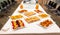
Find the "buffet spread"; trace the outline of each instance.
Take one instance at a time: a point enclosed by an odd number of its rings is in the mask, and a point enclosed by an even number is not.
[[[30,4],[26,3],[28,4],[21,3],[16,10],[16,11],[12,14],[13,15],[8,17],[10,18],[4,26],[1,31],[5,32],[6,34],[6,32],[9,33],[49,33],[60,32],[59,29],[59,28],[56,24],[51,18],[51,15],[47,14],[39,4],[39,3],[34,4]]]
[[[37,21],[40,21],[41,19],[46,18],[48,17],[49,18],[49,15],[45,13],[43,11],[39,10],[39,4],[38,3],[35,5],[35,10],[29,11],[24,9],[24,5],[23,4],[20,4],[20,9],[23,9],[18,11],[20,13],[19,15],[15,15],[15,16],[10,16],[11,19],[13,20],[11,22],[12,23],[12,29],[18,29],[20,27],[21,28],[25,27],[24,25],[25,25],[24,23],[23,20],[21,20],[23,18],[28,24],[33,23]],[[54,23],[50,20],[49,19],[45,20],[43,22],[40,22],[40,24],[39,25],[41,25],[42,27],[47,27]],[[23,15],[20,14],[23,14]],[[25,15],[23,16],[23,15]],[[27,16],[25,17],[25,16]],[[28,17],[26,18],[26,17]],[[18,20],[18,19],[20,19]],[[23,13],[24,13],[24,14]],[[25,17],[25,18],[24,17]],[[37,23],[38,23],[38,22]]]

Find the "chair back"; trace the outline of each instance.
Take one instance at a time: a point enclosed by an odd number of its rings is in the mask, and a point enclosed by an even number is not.
[[[51,5],[52,1],[49,1],[48,5]]]
[[[5,6],[5,5],[2,1],[1,3],[1,7],[4,8]]]
[[[54,3],[52,7],[55,8],[57,7],[57,3]]]
[[[6,7],[7,5],[9,4],[5,1],[3,1]]]
[[[10,2],[11,1],[7,0],[7,3],[10,4]]]
[[[60,11],[60,6],[56,9],[59,11]]]

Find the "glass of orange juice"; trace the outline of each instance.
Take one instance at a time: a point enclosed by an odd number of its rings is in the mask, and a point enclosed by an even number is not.
[[[20,8],[23,9],[23,4],[22,5],[21,3]]]
[[[37,3],[35,7],[35,9],[38,9],[39,8],[39,4]]]

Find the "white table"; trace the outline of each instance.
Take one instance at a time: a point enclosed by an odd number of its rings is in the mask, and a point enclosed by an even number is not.
[[[50,18],[47,18],[53,21],[53,24],[47,28],[46,29],[38,25],[39,22],[40,24],[40,21],[38,21],[34,23],[29,24],[24,21],[22,17],[22,19],[25,25],[25,28],[21,29],[15,31],[13,30],[11,24],[12,26],[11,19],[9,19],[3,27],[0,32],[0,34],[28,34],[29,32],[29,34],[33,33],[37,34],[35,33],[39,34],[38,33],[40,34],[47,33],[60,33],[60,29],[59,28],[54,21]],[[35,5],[36,4],[31,5],[33,4],[24,4],[24,8],[25,7],[24,9],[30,10],[28,11],[32,11],[36,8],[34,7]],[[14,13],[11,15],[15,15],[19,13],[18,12],[20,9],[19,5],[18,7]],[[39,5],[39,9],[45,13],[46,13],[42,7],[40,6]],[[6,29],[5,30],[7,29],[7,31],[2,31],[2,29]],[[25,16],[24,18],[26,18]],[[45,19],[44,18],[44,20],[45,20]],[[36,25],[36,23],[37,23],[37,24]]]

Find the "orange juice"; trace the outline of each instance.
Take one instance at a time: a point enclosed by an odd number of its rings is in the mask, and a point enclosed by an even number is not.
[[[21,3],[20,8],[23,9],[23,4],[22,5]]]
[[[40,8],[39,7],[39,4],[36,4],[35,10],[36,9]]]

